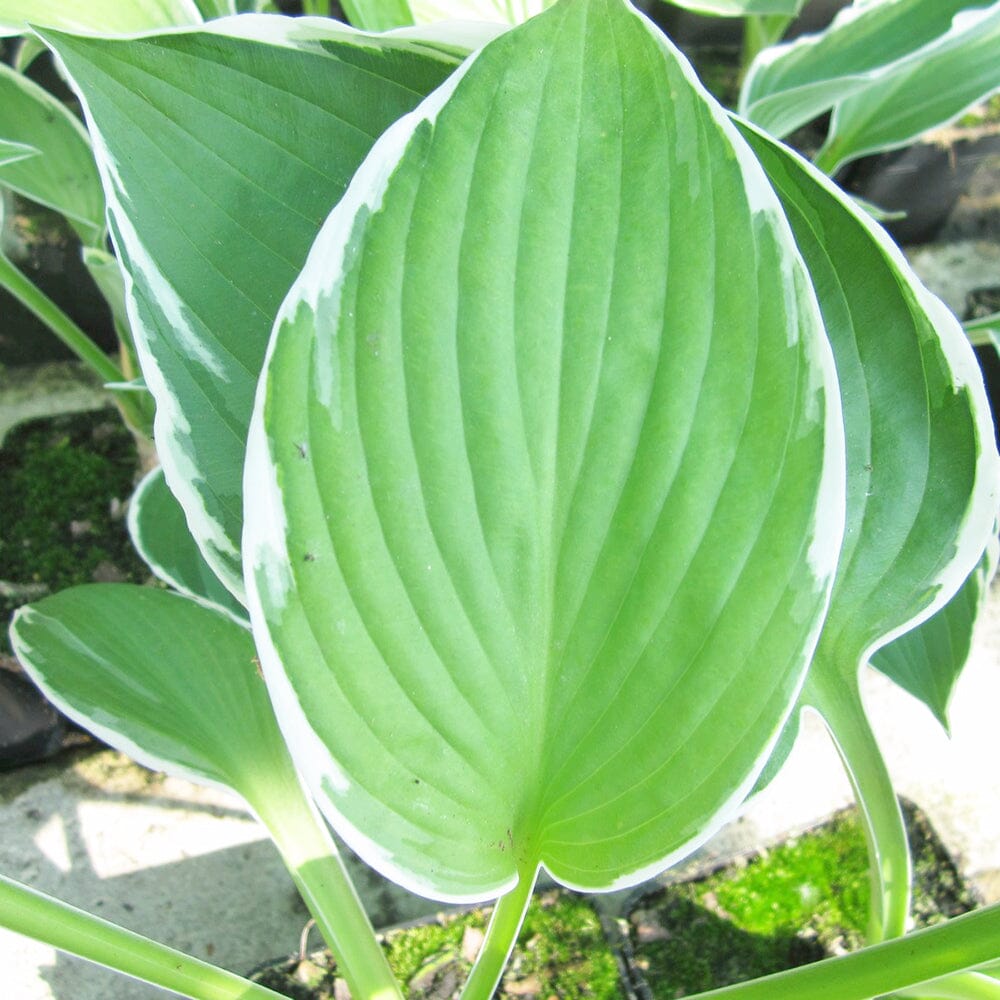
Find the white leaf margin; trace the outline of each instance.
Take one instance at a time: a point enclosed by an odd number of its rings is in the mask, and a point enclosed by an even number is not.
[[[282,664],[268,627],[268,610],[280,615],[294,586],[287,569],[292,563],[285,540],[287,526],[277,474],[266,426],[271,364],[282,325],[293,321],[302,306],[314,312],[321,297],[334,299],[343,279],[338,276],[358,213],[379,211],[389,181],[419,125],[433,123],[477,57],[476,52],[413,111],[393,124],[377,141],[319,233],[299,277],[281,307],[273,327],[251,419],[244,476],[244,530],[242,545],[246,602],[261,664],[277,719],[294,762],[313,800],[351,849],[375,869],[409,891],[447,903],[479,903],[507,893],[518,884],[518,874],[486,894],[451,893],[399,864],[391,853],[350,822],[324,792],[324,781],[345,793],[352,783],[312,728]],[[825,605],[804,645],[800,684],[752,769],[715,814],[691,840],[654,863],[618,878],[601,890],[609,892],[637,885],[693,852],[736,815],[770,757],[793,710],[819,636],[832,591],[844,531],[846,504],[846,449],[833,351],[824,335],[809,341],[814,354],[817,391],[822,386],[827,414],[824,426],[824,464],[813,519],[820,526],[807,557],[818,587],[825,589]],[[792,262],[784,285],[789,296],[808,289],[807,305],[816,331],[824,330],[819,305],[788,221],[760,163],[721,106],[705,90],[692,67],[649,18],[633,10],[667,54],[677,60],[689,82],[704,99],[723,134],[727,137],[744,177],[750,212],[764,215],[781,238]]]
[[[866,231],[908,287],[935,327],[942,352],[954,377],[954,392],[966,391],[970,394],[979,447],[975,484],[964,518],[955,538],[953,558],[938,577],[927,582],[934,592],[927,605],[909,620],[888,632],[865,649],[858,667],[860,671],[876,651],[930,618],[949,602],[979,562],[994,533],[1000,497],[1000,455],[997,451],[991,410],[980,368],[962,325],[945,303],[922,283],[900,249],[883,228],[837,186],[830,178],[802,156],[780,143],[753,123],[734,115],[733,119],[771,144],[779,146],[822,188],[837,200]]]
[[[961,43],[963,36],[975,33],[983,21],[1000,12],[1000,0],[989,7],[966,9],[955,13],[949,30],[932,41],[894,60],[864,72],[827,77],[791,88],[767,92],[750,100],[758,77],[775,64],[802,50],[807,50],[866,15],[872,7],[880,6],[887,0],[870,0],[864,3],[858,2],[838,12],[829,26],[822,31],[802,36],[792,41],[768,46],[756,56],[749,67],[739,94],[736,114],[749,122],[757,124],[756,111],[758,106],[786,100],[798,91],[806,95],[811,88],[822,91],[835,85],[841,87],[837,97],[825,104],[825,108],[834,108],[834,119],[831,123],[830,136],[836,133],[836,108],[869,85],[901,71],[917,68],[930,57]],[[824,109],[818,109],[808,117],[813,118]],[[953,117],[958,117],[968,109],[963,109]]]

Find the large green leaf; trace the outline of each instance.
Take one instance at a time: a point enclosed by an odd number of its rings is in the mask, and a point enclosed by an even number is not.
[[[908,914],[909,863],[903,827],[890,782],[862,706],[858,681],[860,666],[880,647],[944,605],[963,583],[991,537],[1000,488],[1000,467],[982,378],[973,353],[957,319],[919,283],[888,236],[821,175],[780,145],[747,128],[745,132],[778,192],[815,285],[837,363],[847,443],[847,527],[831,605],[803,695],[803,703],[816,706],[830,726],[857,787],[862,806],[872,826],[875,918],[871,932],[876,936],[902,934]]]
[[[21,34],[31,25],[72,31],[122,34],[175,26],[181,26],[200,23],[203,19],[194,0],[65,0],[0,0],[0,34]]]
[[[188,529],[182,509],[167,487],[162,469],[158,467],[144,477],[130,500],[128,518],[129,532],[137,551],[157,577],[187,596],[216,607],[245,622],[246,614],[243,608],[217,578],[205,561]]]
[[[10,631],[16,655],[35,681],[62,711],[108,742],[124,750],[144,765],[235,789],[251,802],[268,797],[268,783],[288,779],[287,757],[255,659],[255,649],[250,633],[223,614],[166,591],[123,584],[102,584],[71,588],[17,611]]]
[[[991,535],[1000,483],[989,408],[976,358],[955,316],[920,284],[891,240],[876,224],[786,149],[751,131],[746,132],[782,201],[815,284],[837,362],[848,446],[847,530],[834,595],[820,645],[852,675],[866,654],[949,600],[978,561]]]
[[[251,616],[281,724],[318,802],[367,861],[423,893],[445,898],[489,897],[544,866],[565,883],[599,889],[638,880],[691,849],[727,817],[750,788],[790,710],[819,626],[840,539],[844,461],[834,375],[812,292],[776,199],[747,148],[664,37],[618,0],[570,0],[502,36],[377,144],[321,233],[278,319],[248,445],[246,561]]]
[[[900,83],[897,73],[924,72],[926,61],[943,48],[948,52],[957,36],[952,22],[960,12],[982,10],[990,5],[986,0],[878,0],[870,3],[856,3],[839,14],[826,31],[764,50],[750,67],[740,97],[740,113],[773,134],[781,136],[856,95],[858,106],[909,108],[910,113],[928,114]],[[945,95],[953,84],[961,83],[961,56],[952,56],[952,68],[942,76],[937,73],[927,74],[932,85]],[[937,123],[931,120],[915,129],[914,135]]]
[[[86,106],[108,200],[112,235],[128,278],[129,311],[146,381],[157,402],[156,441],[168,482],[184,508],[192,532],[214,571],[238,597],[242,591],[239,548],[242,525],[241,479],[246,433],[256,383],[274,316],[322,222],[379,133],[452,71],[458,57],[413,42],[373,39],[331,22],[303,28],[295,19],[244,15],[216,23],[217,28],[123,41],[46,35],[68,68]]]
[[[0,165],[0,182],[30,199],[54,209],[67,216],[85,243],[96,244],[100,242],[104,229],[104,200],[88,137],[82,126],[63,104],[35,83],[0,62],[0,140],[32,147],[39,155],[29,158],[6,158]]]
[[[927,705],[946,731],[950,731],[948,716],[948,707],[954,687],[967,661],[972,645],[973,629],[987,594],[997,563],[996,538],[954,598],[929,619],[876,652],[871,661],[872,665]]]

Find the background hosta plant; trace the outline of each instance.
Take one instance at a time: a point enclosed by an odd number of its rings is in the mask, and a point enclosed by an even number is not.
[[[11,68],[0,62],[0,193],[15,192],[22,197],[61,213],[80,240],[83,262],[106,301],[119,342],[118,358],[107,357],[88,331],[81,329],[50,297],[0,249],[0,286],[32,312],[108,386],[124,419],[143,450],[148,452],[154,408],[141,380],[125,308],[121,274],[107,250],[106,208],[89,138],[76,116],[59,100],[26,75],[27,68],[44,47],[33,34],[21,39]],[[260,3],[237,4],[234,0],[133,0],[127,3],[109,2],[76,3],[65,0],[0,0],[0,36],[11,38],[28,31],[30,25],[80,31],[125,34],[177,26],[198,25],[206,20],[260,7]]]
[[[857,696],[857,669],[873,651],[931,616],[948,614],[991,539],[1000,476],[981,380],[959,323],[919,285],[890,241],[815,170],[763,133],[729,120],[663,35],[619,0],[565,0],[462,61],[470,36],[441,31],[370,37],[330,23],[240,16],[202,29],[118,41],[45,31],[85,104],[144,376],[157,401],[157,441],[165,470],[143,483],[130,526],[151,567],[178,595],[102,586],[66,592],[20,613],[12,636],[26,667],[66,710],[145,759],[235,787],[269,825],[360,997],[396,995],[356,900],[289,767],[344,839],[381,872],[436,899],[500,899],[467,996],[491,995],[540,866],[568,885],[600,890],[635,883],[683,856],[739,810],[802,703],[818,707],[837,736],[871,822],[875,885],[874,938],[901,934],[907,913],[907,857],[892,793]],[[917,963],[905,943],[728,995],[870,997],[997,959],[994,910],[927,935]],[[204,659],[168,637],[207,635]],[[177,981],[149,955],[145,974],[177,990]],[[207,707],[221,703],[218,733],[205,733]]]
[[[743,81],[738,103],[740,113],[780,138],[827,113],[832,113],[825,141],[816,154],[816,162],[829,174],[853,158],[906,144],[928,130],[949,122],[1000,89],[1000,64],[995,56],[1000,28],[1000,3],[989,0],[857,0],[847,3],[827,29],[781,44],[781,40],[805,5],[804,0],[662,0],[666,4],[708,16],[744,19]],[[386,5],[378,0],[355,0],[344,8],[353,24],[377,30],[440,18],[479,18],[515,24],[551,5],[552,0],[413,0]]]

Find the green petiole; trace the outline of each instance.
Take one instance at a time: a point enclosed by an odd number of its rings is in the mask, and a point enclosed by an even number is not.
[[[279,850],[291,875],[347,981],[353,996],[370,1000],[402,1000],[402,995],[336,846],[322,819],[302,791],[293,771],[282,781],[275,782],[265,794],[255,796],[254,806]]]
[[[522,872],[517,885],[512,891],[497,899],[479,955],[462,992],[462,1000],[487,1000],[494,994],[515,943],[529,905],[538,872]]]
[[[824,683],[823,679],[830,671],[812,670],[802,693],[802,701],[815,707],[825,720],[841,756],[863,818],[869,854],[872,898],[868,937],[870,943],[901,937],[906,931],[910,910],[911,864],[906,830],[891,779],[864,710],[856,680]]]
[[[698,994],[690,1000],[831,1000],[864,1000],[903,990],[919,995],[918,986],[925,984],[932,988],[944,977],[960,979],[950,974],[958,970],[972,969],[994,960],[1000,932],[1000,903],[932,927],[852,953],[756,980]],[[975,1000],[995,995],[965,993],[962,1000]]]
[[[0,875],[0,925],[69,953],[195,1000],[280,1000],[280,995],[269,989],[85,912],[59,900]]]
[[[4,255],[0,252],[0,285],[38,318],[82,361],[106,383],[121,383],[124,379],[123,372],[64,311],[32,282]],[[148,436],[150,419],[142,400],[116,392],[115,401],[129,426]]]
[[[917,988],[898,991],[898,996],[920,1000],[1000,1000],[1000,982],[978,972],[966,972],[953,975],[931,982],[922,984]]]

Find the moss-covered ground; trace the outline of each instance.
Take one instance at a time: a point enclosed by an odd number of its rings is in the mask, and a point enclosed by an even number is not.
[[[863,944],[870,896],[868,860],[863,831],[856,810],[845,811],[819,830],[790,840],[742,864],[733,865],[703,879],[662,889],[645,898],[630,915],[628,926],[636,967],[653,997],[672,1000],[712,988],[761,976],[855,949]],[[924,818],[910,806],[904,806],[915,868],[913,912],[918,925],[927,925],[971,909],[976,903]]]
[[[134,488],[137,461],[134,441],[113,409],[28,421],[9,432],[0,451],[0,492],[4,508],[0,536],[0,617],[3,625],[0,652],[9,652],[6,624],[17,605],[80,583],[96,581],[144,581],[150,575],[131,546],[124,519],[125,505]]]
[[[521,934],[496,997],[504,1000],[557,997],[561,1000],[619,1000],[622,995],[616,958],[605,938],[596,912],[584,898],[568,893],[553,891],[536,894],[524,921]],[[442,916],[432,922],[388,932],[383,942],[389,961],[409,1000],[442,1000],[458,996],[490,914],[486,908]],[[327,1000],[335,995],[335,970],[326,953],[317,953],[302,961],[292,961],[286,968],[269,970],[253,978],[297,1000]]]

